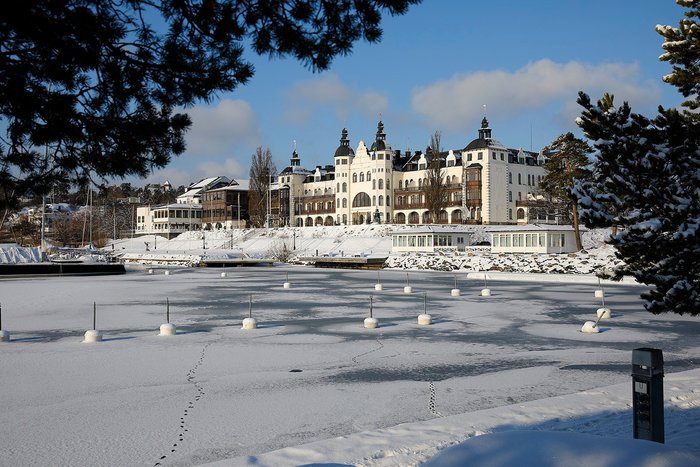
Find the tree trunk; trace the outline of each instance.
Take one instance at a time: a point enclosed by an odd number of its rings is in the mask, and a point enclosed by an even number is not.
[[[574,230],[577,252],[583,249],[580,231],[579,224],[577,204],[575,201],[572,204],[572,225]]]

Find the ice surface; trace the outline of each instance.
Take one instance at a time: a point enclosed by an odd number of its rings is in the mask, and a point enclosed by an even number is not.
[[[461,297],[450,297],[454,273],[411,272],[415,295],[404,294],[405,271],[382,271],[383,293],[374,293],[375,272],[322,270],[302,267],[227,268],[227,278],[221,278],[219,269],[174,268],[172,277],[138,271],[121,276],[0,280],[4,328],[12,329],[12,341],[0,343],[0,451],[11,454],[13,465],[193,465],[219,461],[226,465],[295,465],[316,462],[362,465],[418,465],[442,449],[478,434],[518,429],[577,432],[631,439],[629,374],[632,348],[662,347],[666,363],[667,446],[697,451],[700,374],[696,364],[700,329],[697,319],[671,315],[657,316],[644,312],[639,294],[645,288],[632,284],[606,284],[606,304],[617,311],[598,335],[580,333],[581,322],[595,317],[597,279],[591,276],[559,277],[560,282],[500,280],[500,274],[488,273],[494,295],[486,301],[479,296],[484,280],[457,276]],[[95,345],[82,345],[83,332],[92,326],[93,301],[97,302],[97,323],[105,338]],[[164,339],[156,334],[166,315],[166,297],[170,305],[170,321],[177,326],[178,334]],[[258,330],[244,331],[239,328],[248,311],[250,293],[254,298]],[[373,293],[373,314],[381,324],[376,330],[362,328]],[[423,292],[434,324],[419,327],[415,317],[423,311]],[[291,290],[279,286],[287,276],[294,286]]]

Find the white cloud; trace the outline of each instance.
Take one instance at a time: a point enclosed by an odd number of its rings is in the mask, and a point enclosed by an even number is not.
[[[187,186],[202,179],[217,176],[225,176],[232,179],[241,180],[248,179],[248,168],[239,162],[239,160],[233,158],[229,158],[221,161],[209,160],[199,162],[194,168],[187,170],[175,168],[176,164],[172,164],[164,169],[157,170],[152,173],[145,179],[126,180],[137,186],[142,186],[148,183],[154,183],[163,184],[167,179],[175,188],[182,185]]]
[[[461,75],[414,90],[412,98],[412,109],[435,125],[448,129],[472,128],[483,113],[483,105],[487,104],[487,114],[505,117],[550,106],[560,106],[562,117],[567,119],[573,108],[570,103],[575,103],[578,91],[583,90],[597,100],[605,91],[614,94],[617,102],[628,101],[633,105],[647,105],[660,100],[660,89],[656,82],[640,82],[638,65],[613,63],[594,65],[573,61],[561,64],[545,59],[530,63],[514,72],[500,70],[484,71]]]
[[[197,172],[205,175],[201,178],[221,175],[236,179],[248,179],[248,168],[243,166],[237,159],[227,159],[222,162],[216,161],[207,161],[198,165]]]
[[[328,73],[319,78],[315,79],[296,82],[287,92],[288,108],[284,115],[284,121],[290,123],[304,123],[322,107],[330,107],[335,113],[337,118],[344,120],[357,113],[375,118],[381,113],[386,111],[388,107],[388,97],[374,91],[363,91],[353,90],[342,82],[338,76],[332,73]]]
[[[199,106],[185,110],[191,117],[193,124],[186,136],[187,144],[186,154],[198,157],[226,157],[231,155],[235,149],[242,146],[249,147],[258,145],[261,139],[256,116],[250,105],[244,100],[223,99],[214,107]]]

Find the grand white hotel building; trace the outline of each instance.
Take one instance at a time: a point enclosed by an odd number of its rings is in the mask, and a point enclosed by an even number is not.
[[[440,154],[448,195],[447,206],[435,220],[427,208],[424,186],[427,182],[428,159],[420,152],[403,152],[393,150],[387,142],[383,122],[379,122],[375,139],[368,148],[362,140],[352,150],[347,130],[343,129],[339,145],[334,154],[333,164],[309,170],[302,168],[298,152],[293,152],[290,165],[279,173],[277,187],[275,224],[300,226],[373,223],[418,224],[460,224],[464,223],[505,224],[527,223],[527,205],[544,174],[545,156],[541,153],[509,148],[492,138],[488,120],[483,118],[477,137],[461,149],[456,149]]]

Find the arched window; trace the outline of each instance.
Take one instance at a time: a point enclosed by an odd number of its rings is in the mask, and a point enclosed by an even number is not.
[[[376,179],[372,181],[372,189],[375,190],[376,188]]]
[[[509,173],[508,176],[510,185],[511,183],[512,185],[513,181],[512,173]]]
[[[343,208],[347,208],[347,198],[343,198],[342,201],[342,206]]]
[[[340,198],[338,198],[336,202],[337,204],[335,205],[340,206],[341,202],[340,203]]]
[[[340,184],[338,181],[337,186],[336,192],[340,192]]]
[[[372,199],[372,205],[376,205],[376,196],[373,196]]]
[[[419,179],[418,182],[418,187],[420,188],[422,185],[422,179]]]
[[[364,182],[364,173],[360,173],[359,181],[362,182]]]
[[[342,192],[347,192],[347,184],[344,182],[343,181],[342,188]]]
[[[352,203],[352,207],[364,207],[371,206],[372,202],[372,201],[368,194],[363,192],[359,192],[353,199]]]
[[[386,180],[386,188],[387,190],[391,189],[390,180],[388,177]]]
[[[389,206],[391,205],[391,200],[390,196],[387,196],[386,199],[386,205]]]
[[[370,181],[371,179],[371,174],[369,170],[367,173],[367,181]]]
[[[378,198],[378,204],[379,206],[383,206],[383,197],[381,194]]]
[[[383,179],[380,178],[378,181],[378,189],[383,189]]]
[[[402,189],[402,180],[399,180],[399,189]]]
[[[356,183],[357,181],[357,173],[353,173],[352,180],[353,183]]]

